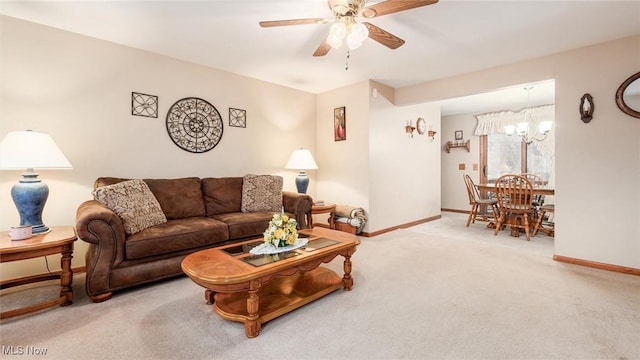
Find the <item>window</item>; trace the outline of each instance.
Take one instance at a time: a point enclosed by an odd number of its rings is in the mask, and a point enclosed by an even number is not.
[[[488,182],[493,182],[503,174],[508,174],[521,173],[522,164],[521,157],[521,144],[519,137],[508,136],[504,134],[492,134],[486,136],[488,141],[487,152],[486,174]]]
[[[516,136],[509,136],[505,134],[498,133],[494,134],[486,135],[481,136],[481,157],[483,172],[481,182],[493,182],[503,174],[533,173],[542,177],[546,184],[549,180],[553,164],[552,163],[553,159],[541,153],[534,143],[528,144],[521,141],[520,137]]]

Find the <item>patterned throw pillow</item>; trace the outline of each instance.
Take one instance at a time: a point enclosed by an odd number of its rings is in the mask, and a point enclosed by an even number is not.
[[[122,219],[125,232],[130,235],[141,231],[147,228],[168,222],[157,200],[146,183],[143,180],[135,179],[97,188],[92,193],[94,199],[98,201],[116,213]]]
[[[243,180],[242,197],[242,204],[241,208],[242,212],[260,212],[264,211],[275,212],[281,212],[283,204],[282,195],[283,181],[282,177],[269,175],[255,175],[249,174],[244,176]]]

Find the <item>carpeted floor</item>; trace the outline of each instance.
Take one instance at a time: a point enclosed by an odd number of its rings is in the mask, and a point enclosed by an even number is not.
[[[465,228],[465,214],[443,213],[443,219],[371,238],[364,238],[353,258],[354,289],[350,292],[339,291],[264,325],[259,338],[246,339],[243,324],[221,320],[204,301],[203,289],[183,277],[118,293],[108,302],[93,305],[84,293],[84,278],[82,274],[74,277],[75,304],[0,322],[1,356],[9,358],[8,349],[33,347],[46,350],[46,358],[57,359],[496,359],[640,359],[640,281],[639,277],[553,262],[553,238],[541,234],[527,242],[524,237],[512,238],[506,231],[496,236],[481,222]],[[3,309],[27,297],[36,298],[49,293],[55,296],[57,289],[54,284],[6,294],[0,299]],[[342,262],[337,258],[328,267],[341,272]]]

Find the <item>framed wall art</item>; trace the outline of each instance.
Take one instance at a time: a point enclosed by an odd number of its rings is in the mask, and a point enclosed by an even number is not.
[[[200,98],[192,97],[180,99],[171,106],[167,114],[166,121],[166,126],[168,134],[172,141],[179,147],[186,151],[194,153],[204,153],[214,148],[221,140],[223,133],[223,122],[219,113],[215,107],[207,101]]]
[[[344,107],[334,108],[334,141],[341,141],[346,140],[346,108]]]
[[[233,108],[229,108],[229,126],[233,127],[237,127],[246,128],[246,110]]]
[[[137,116],[149,117],[158,118],[158,97],[153,95],[144,94],[135,92],[132,92],[131,101],[131,114]]]
[[[461,140],[463,140],[463,132],[462,130],[458,130],[454,132],[455,136],[455,139],[456,141]]]

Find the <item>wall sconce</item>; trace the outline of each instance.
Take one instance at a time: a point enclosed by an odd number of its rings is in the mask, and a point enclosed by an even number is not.
[[[592,120],[593,116],[594,108],[594,104],[593,99],[591,95],[587,93],[582,96],[579,109],[581,117],[581,119],[584,123],[588,123]]]
[[[405,127],[405,132],[411,135],[410,136],[412,139],[413,137],[413,133],[416,129],[416,128],[414,125],[413,127],[410,119],[409,121],[408,119],[407,124]]]
[[[432,130],[428,130],[427,135],[430,140],[430,141],[434,141],[435,134],[438,132]]]
[[[426,121],[422,118],[421,117],[417,119],[416,123],[416,127],[418,134],[422,134],[421,135],[426,133],[431,142],[432,140],[433,142],[436,131],[433,131],[430,123],[427,131],[427,126]]]

